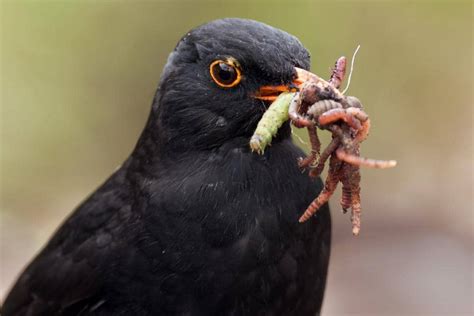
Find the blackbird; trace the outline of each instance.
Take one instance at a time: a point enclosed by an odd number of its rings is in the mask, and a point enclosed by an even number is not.
[[[229,18],[214,21],[191,30],[179,42],[165,65],[146,125],[133,151],[120,168],[69,216],[47,244],[23,272],[4,301],[2,315],[317,315],[321,310],[330,252],[331,224],[327,205],[306,223],[300,224],[297,218],[323,187],[320,179],[312,179],[298,168],[297,159],[304,154],[292,141],[290,125],[286,122],[263,155],[250,152],[249,139],[268,105],[282,92],[297,89],[301,82],[295,67],[306,70],[310,68],[310,55],[297,38],[285,32],[262,23],[244,19]]]

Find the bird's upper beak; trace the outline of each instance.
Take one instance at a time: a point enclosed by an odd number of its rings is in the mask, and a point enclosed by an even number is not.
[[[295,66],[296,75],[295,79],[291,83],[287,85],[273,85],[261,86],[255,95],[255,98],[265,101],[271,102],[275,101],[278,96],[283,92],[292,92],[299,91],[300,88],[307,80],[319,78],[318,76],[306,70],[296,67]]]

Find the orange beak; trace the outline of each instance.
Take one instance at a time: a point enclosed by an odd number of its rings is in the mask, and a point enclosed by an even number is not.
[[[294,92],[299,91],[300,87],[308,80],[321,80],[318,76],[310,72],[300,68],[295,67],[296,74],[296,78],[292,82],[291,84],[287,85],[265,86],[260,87],[259,91],[256,93],[255,98],[259,99],[264,101],[271,102],[275,101],[279,95],[283,92]]]

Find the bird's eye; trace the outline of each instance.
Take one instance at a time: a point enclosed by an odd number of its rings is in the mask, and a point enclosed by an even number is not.
[[[210,68],[210,72],[211,76],[215,83],[221,87],[228,88],[236,86],[241,80],[241,74],[240,70],[238,66],[234,61],[230,59],[226,61],[221,60],[217,60],[211,63]]]

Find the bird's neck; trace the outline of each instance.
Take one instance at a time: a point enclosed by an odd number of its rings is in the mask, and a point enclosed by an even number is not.
[[[150,118],[145,129],[142,133],[132,154],[132,156],[139,158],[143,161],[151,162],[155,160],[172,157],[179,159],[182,156],[204,155],[211,154],[217,150],[225,149],[226,150],[237,150],[249,151],[249,141],[252,135],[251,131],[238,133],[234,135],[228,135],[224,138],[217,135],[213,138],[206,134],[202,136],[185,132],[181,134],[164,130],[158,126],[153,126],[153,118]],[[279,129],[278,133],[272,140],[271,145],[274,146],[282,141],[290,139],[291,135],[291,129],[288,121]]]
[[[150,128],[153,118],[151,117],[128,161],[128,169],[132,171],[150,175],[155,174],[166,165],[172,165],[176,166],[182,163],[187,164],[192,160],[193,164],[197,161],[207,161],[215,155],[225,155],[238,152],[240,153],[258,156],[256,153],[252,153],[249,146],[249,140],[252,134],[244,135],[238,135],[226,139],[206,146],[199,143],[194,143],[191,135],[187,135],[180,138],[172,139],[167,141],[158,133],[159,129]],[[266,149],[266,154],[269,154],[283,143],[287,143],[290,140],[291,132],[290,124],[286,123],[280,129],[278,133],[272,141],[272,145]],[[265,155],[260,158],[265,159]]]

